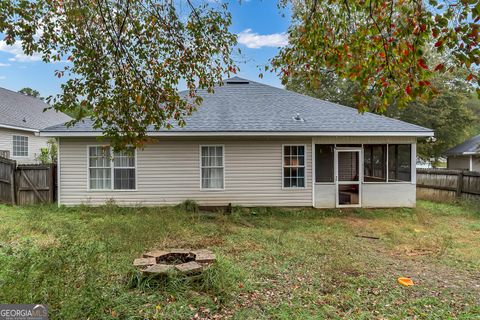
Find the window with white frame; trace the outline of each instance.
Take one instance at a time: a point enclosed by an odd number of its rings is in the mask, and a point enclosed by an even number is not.
[[[224,189],[224,153],[223,146],[201,146],[201,189]]]
[[[287,145],[283,147],[283,184],[284,188],[305,188],[305,146],[299,145]]]
[[[93,190],[132,190],[136,188],[135,178],[136,174],[135,157],[135,148],[130,148],[124,151],[114,152],[109,146],[90,146],[88,150],[89,172],[89,188]]]
[[[28,137],[26,136],[13,135],[13,156],[22,157],[27,157],[28,155]]]
[[[135,177],[136,173],[135,164],[135,148],[130,148],[124,151],[115,152],[113,157],[114,183],[114,189],[119,190],[131,190],[136,188],[135,183],[136,179]]]

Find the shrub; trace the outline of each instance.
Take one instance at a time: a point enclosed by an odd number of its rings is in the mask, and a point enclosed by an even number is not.
[[[199,211],[199,206],[197,202],[194,200],[188,199],[181,203],[179,207],[183,210],[190,213],[195,213]]]

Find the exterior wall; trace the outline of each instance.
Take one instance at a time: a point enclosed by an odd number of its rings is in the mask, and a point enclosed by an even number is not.
[[[470,165],[472,165],[472,171],[480,171],[480,156],[474,155],[461,155],[457,156],[449,156],[448,159],[448,169],[466,170],[470,170]]]
[[[242,138],[238,137],[224,138],[162,138],[145,146],[143,150],[137,150],[137,191],[87,191],[87,146],[105,144],[93,138],[61,138],[59,146],[59,203],[66,205],[101,205],[112,198],[117,204],[150,206],[177,204],[187,199],[192,199],[203,205],[224,205],[228,204],[250,206],[312,206],[312,167],[311,138]],[[209,191],[200,189],[200,151],[199,146],[205,144],[224,144],[225,190]],[[306,145],[306,158],[305,189],[282,189],[282,144],[299,144]]]
[[[0,150],[8,150],[10,154],[10,158],[17,161],[19,163],[36,163],[36,156],[40,153],[40,149],[47,146],[47,142],[49,138],[45,137],[36,136],[33,132],[2,128],[0,128]],[[13,157],[13,135],[28,136],[28,157]]]
[[[381,183],[373,182],[361,183],[361,197],[362,207],[414,207],[416,203],[416,187],[415,164],[415,154],[412,154],[412,182]],[[313,144],[416,144],[416,138],[414,137],[313,137]],[[315,183],[315,193],[314,206],[318,208],[330,208],[336,206],[336,183]],[[361,169],[363,172],[363,155],[361,155]]]
[[[472,170],[475,171],[480,172],[480,156],[473,156],[473,158],[472,162],[473,166]]]
[[[362,183],[362,207],[415,207],[416,203],[416,185],[413,183]]]
[[[59,153],[59,203],[66,205],[101,205],[112,199],[120,205],[136,205],[149,206],[177,204],[187,199],[192,199],[203,205],[226,205],[230,202],[234,205],[253,206],[314,206],[318,208],[331,208],[336,206],[336,183],[315,183],[315,190],[312,190],[312,179],[314,179],[312,147],[315,143],[324,144],[354,144],[395,143],[416,144],[415,137],[321,137],[307,138],[301,137],[281,138],[254,137],[248,138],[233,137],[217,138],[182,138],[159,138],[137,151],[137,189],[130,191],[89,191],[87,187],[87,146],[92,145],[101,145],[106,144],[93,138],[60,138]],[[415,207],[416,190],[415,168],[412,164],[412,182],[386,183],[362,183],[362,207]],[[205,144],[219,144],[224,146],[225,182],[225,190],[211,191],[200,189],[200,151],[199,146]],[[300,144],[306,146],[306,187],[302,189],[282,189],[282,144]]]

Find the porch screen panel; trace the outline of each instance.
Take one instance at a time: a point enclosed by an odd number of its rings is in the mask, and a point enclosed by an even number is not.
[[[388,178],[389,182],[411,182],[411,144],[397,144],[395,145],[388,145],[388,165],[389,169]]]
[[[386,182],[386,157],[387,149],[386,145],[364,145],[364,181],[369,182]]]
[[[315,181],[320,183],[323,182],[334,182],[334,144],[321,145],[323,144],[315,144]]]
[[[359,170],[358,172],[359,164],[359,152],[338,152],[338,177],[339,181],[359,181]]]

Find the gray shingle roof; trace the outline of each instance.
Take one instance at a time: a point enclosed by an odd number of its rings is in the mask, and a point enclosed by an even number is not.
[[[432,130],[398,120],[370,113],[359,114],[357,110],[289,91],[240,78],[236,77],[224,81],[224,85],[215,88],[215,92],[211,94],[202,90],[198,93],[205,99],[199,109],[186,119],[186,126],[182,128],[176,125],[169,131],[178,132],[196,132],[200,133],[211,132],[369,132],[383,132],[416,133],[423,135],[433,132]],[[54,126],[41,131],[45,132],[83,132],[100,131],[92,129],[92,121],[87,119],[70,129],[62,125]],[[299,121],[294,119],[298,115],[303,120]]]
[[[475,153],[480,154],[480,135],[478,135],[450,149],[445,152],[446,155],[455,155],[468,154]]]
[[[50,109],[44,112],[42,111],[49,106],[49,105],[39,99],[35,98],[16,92],[1,88],[0,89],[0,126],[4,125],[28,129],[33,129],[38,130],[55,125],[64,123],[72,119],[68,116]]]

